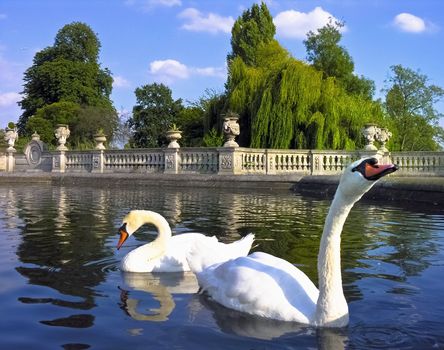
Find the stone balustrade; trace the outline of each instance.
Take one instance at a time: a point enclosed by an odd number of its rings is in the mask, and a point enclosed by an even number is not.
[[[4,154],[0,154],[0,171],[13,172],[37,171],[59,173],[143,173],[243,175],[339,175],[347,165],[360,158],[368,156],[378,156],[383,163],[392,162],[401,168],[393,176],[444,176],[444,152],[389,152],[385,146],[392,134],[385,128],[380,128],[373,124],[366,124],[362,131],[367,143],[363,150],[357,151],[323,150],[286,150],[241,148],[235,141],[235,137],[239,135],[238,115],[232,112],[225,116],[223,129],[226,140],[224,147],[214,148],[181,148],[177,141],[181,138],[181,131],[174,128],[166,132],[170,143],[167,148],[157,149],[141,149],[107,150],[104,144],[106,137],[102,132],[95,135],[96,147],[90,151],[71,151],[64,145],[70,134],[68,125],[58,125],[55,134],[59,145],[56,151],[50,152],[37,134],[35,133],[22,154],[18,153],[13,147],[18,136],[17,129],[6,128],[5,138],[8,142],[9,147]],[[379,142],[380,150],[372,143]]]
[[[99,154],[103,154],[103,172],[120,173],[156,173],[163,172],[165,167],[165,155],[161,150],[155,149],[131,149],[129,150],[111,150],[95,152]],[[100,164],[96,164],[94,168],[100,168]]]
[[[420,176],[444,176],[444,152],[391,152],[391,161],[399,166],[398,176],[407,176],[411,175]]]
[[[76,151],[65,150],[49,151],[44,148],[36,141],[31,141],[32,150],[25,150],[24,154],[17,152],[0,155],[0,170],[11,172],[27,172],[31,171],[73,173],[146,173],[189,174],[250,175],[333,175],[340,174],[345,167],[354,160],[367,156],[376,155],[374,151],[297,150],[255,149],[236,147],[204,148],[174,148],[152,149],[106,150]],[[394,176],[444,176],[444,152],[387,152],[383,154],[379,152],[382,162],[391,162],[399,165],[400,169]],[[12,166],[5,166],[12,162]]]

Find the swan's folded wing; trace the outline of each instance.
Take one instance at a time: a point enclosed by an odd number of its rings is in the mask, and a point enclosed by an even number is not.
[[[195,272],[199,272],[212,265],[222,263],[238,257],[247,255],[251,247],[254,240],[254,234],[250,234],[245,237],[237,241],[227,244],[222,243],[217,241],[202,239],[195,240],[186,255],[191,271]]]
[[[317,289],[307,277],[302,278],[304,284],[308,282],[308,288],[303,286],[295,280],[291,272],[287,271],[288,265],[283,269],[280,265],[282,260],[264,253],[256,253],[246,257],[242,257],[218,265],[214,265],[197,274],[199,285],[216,301],[229,308],[255,315],[274,319],[307,323],[315,310],[317,295]]]

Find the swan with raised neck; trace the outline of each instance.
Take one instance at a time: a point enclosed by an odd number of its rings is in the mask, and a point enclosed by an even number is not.
[[[342,327],[348,324],[349,319],[348,308],[342,286],[340,251],[341,234],[344,223],[352,207],[374,184],[380,178],[397,170],[396,166],[391,164],[379,165],[376,158],[367,158],[356,161],[346,168],[341,178],[326,219],[321,240],[318,258],[319,290],[305,274],[287,261],[262,252],[253,253],[248,256],[203,268],[195,264],[196,256],[207,253],[202,252],[203,245],[196,245],[189,255],[190,269],[196,273],[200,287],[216,301],[229,308],[255,315],[273,319],[303,323],[321,327]]]

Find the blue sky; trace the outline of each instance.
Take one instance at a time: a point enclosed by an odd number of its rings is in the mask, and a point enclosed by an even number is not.
[[[78,21],[88,24],[97,35],[101,43],[99,61],[103,68],[108,67],[114,76],[112,99],[117,110],[130,111],[135,103],[134,89],[143,85],[155,82],[163,82],[171,88],[174,98],[181,98],[185,101],[194,101],[205,94],[206,88],[222,93],[226,76],[226,56],[230,51],[231,26],[244,10],[251,7],[254,0],[30,0],[0,0],[0,128],[5,127],[8,121],[17,121],[21,111],[16,103],[21,97],[24,71],[32,65],[32,60],[36,52],[53,44],[57,32],[66,24]],[[444,14],[444,0],[268,0],[267,3],[277,28],[276,39],[296,58],[304,60],[306,56],[303,41],[307,32],[323,26],[331,16],[346,22],[342,43],[354,60],[356,73],[375,81],[378,97],[392,65],[399,64],[427,75],[432,83],[444,88]],[[436,107],[444,114],[444,103],[440,102]],[[444,119],[439,123],[444,127]]]

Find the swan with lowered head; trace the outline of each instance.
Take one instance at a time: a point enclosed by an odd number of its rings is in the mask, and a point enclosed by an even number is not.
[[[197,242],[187,256],[191,270],[196,274],[200,287],[214,300],[226,307],[250,314],[272,319],[296,322],[322,327],[341,327],[348,324],[348,306],[343,293],[341,272],[340,249],[341,232],[346,219],[352,207],[373,185],[380,178],[397,170],[395,164],[379,165],[376,158],[367,158],[356,161],[346,168],[342,176],[327,216],[322,234],[318,258],[318,270],[319,290],[303,272],[287,261],[266,253],[258,252],[226,262],[210,265],[205,260],[205,255],[212,254],[210,246],[205,246],[205,242]]]
[[[116,249],[120,249],[124,242],[140,227],[145,224],[152,224],[157,228],[158,232],[156,239],[131,251],[122,259],[121,268],[123,271],[134,272],[171,272],[190,271],[189,266],[185,255],[193,244],[199,242],[203,242],[212,249],[215,249],[218,253],[212,257],[208,257],[210,263],[222,262],[231,259],[247,255],[251,248],[254,239],[254,235],[250,234],[240,240],[227,244],[219,242],[216,237],[210,237],[197,233],[188,233],[172,236],[171,230],[169,225],[165,218],[159,214],[152,211],[144,210],[132,210],[124,217],[122,225],[119,230],[120,238]]]

